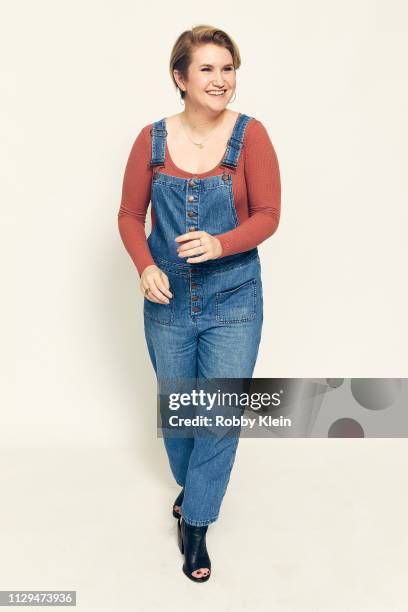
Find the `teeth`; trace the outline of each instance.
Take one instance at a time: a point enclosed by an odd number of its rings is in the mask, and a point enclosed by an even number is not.
[[[211,95],[222,95],[226,92],[224,91],[220,91],[222,92],[216,91],[209,91],[206,93],[209,93]]]

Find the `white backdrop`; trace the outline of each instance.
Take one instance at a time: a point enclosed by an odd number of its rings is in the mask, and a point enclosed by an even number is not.
[[[407,86],[403,75],[407,58],[406,5],[401,1],[286,2],[218,3],[165,3],[49,1],[4,3],[7,19],[2,23],[1,52],[3,236],[1,241],[3,270],[3,386],[0,435],[1,447],[124,447],[155,438],[155,378],[144,341],[141,296],[137,272],[120,239],[117,222],[124,168],[134,139],[144,125],[182,109],[168,74],[169,52],[180,31],[201,23],[216,25],[231,34],[240,47],[243,63],[237,74],[237,95],[232,108],[256,117],[266,125],[279,159],[282,183],[282,214],[278,232],[260,247],[263,276],[265,315],[262,341],[254,377],[403,377],[407,375],[406,274],[407,248]]]

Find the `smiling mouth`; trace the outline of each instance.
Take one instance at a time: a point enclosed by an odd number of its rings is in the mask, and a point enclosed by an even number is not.
[[[208,93],[206,94],[214,96],[223,96],[226,92],[226,90],[210,90],[205,92]]]

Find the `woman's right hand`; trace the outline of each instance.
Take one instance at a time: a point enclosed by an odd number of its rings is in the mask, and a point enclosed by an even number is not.
[[[153,302],[161,304],[169,304],[169,298],[173,298],[173,295],[169,289],[170,285],[167,275],[156,265],[149,265],[143,271],[140,281],[140,288],[145,298]]]

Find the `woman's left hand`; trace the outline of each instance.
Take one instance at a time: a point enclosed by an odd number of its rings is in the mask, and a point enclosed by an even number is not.
[[[182,243],[177,249],[180,258],[187,257],[186,261],[189,263],[198,263],[212,259],[216,259],[220,257],[222,253],[222,247],[220,241],[215,237],[204,231],[196,230],[177,236],[175,240],[178,243]]]

